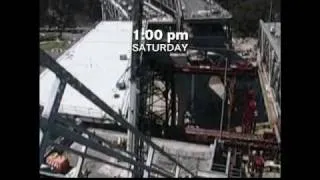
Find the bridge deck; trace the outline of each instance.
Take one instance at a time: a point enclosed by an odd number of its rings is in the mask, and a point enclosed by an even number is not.
[[[130,65],[130,60],[120,60],[120,55],[124,54],[131,59],[132,30],[132,22],[121,22],[110,21],[106,22],[101,22],[86,35],[77,42],[73,46],[57,59],[57,62],[65,68],[89,88],[100,98],[110,105],[113,109],[117,111],[121,109],[123,113],[127,106],[127,100],[129,93],[129,88],[125,90],[120,91],[116,88],[116,84],[125,71]],[[101,110],[69,86],[67,86],[63,96],[59,111],[60,113],[77,114],[92,117],[100,118],[105,115]],[[46,69],[40,76],[40,105],[45,106],[48,98],[51,94],[51,87],[54,82],[55,78],[54,74],[50,70]],[[125,73],[124,79],[128,80],[129,73]],[[119,94],[118,98],[113,97],[115,94]],[[129,87],[129,82],[127,80],[126,83]]]

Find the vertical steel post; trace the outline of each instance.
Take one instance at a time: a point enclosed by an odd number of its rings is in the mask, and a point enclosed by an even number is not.
[[[219,140],[221,140],[223,127],[224,111],[225,105],[225,101],[227,97],[227,92],[226,94],[227,88],[227,72],[228,60],[226,57],[225,61],[225,65],[224,80],[224,87],[225,91],[222,101],[222,109],[220,123],[220,133]]]
[[[137,74],[139,63],[139,54],[135,52],[132,52],[131,65],[131,76],[130,81],[131,85],[130,92],[130,105],[128,121],[132,126],[136,127],[137,123],[137,120],[139,105],[137,102],[137,97],[139,96],[138,91],[138,86],[139,78]],[[143,6],[143,2],[138,0],[135,0],[133,4],[133,31],[137,29],[138,29],[139,33],[139,35],[141,35],[142,22],[141,17],[142,10]],[[128,130],[128,134],[127,149],[130,152],[134,153],[138,153],[138,140],[137,138],[132,131]],[[140,173],[139,172],[139,168],[135,166],[134,169],[133,177],[138,177]],[[137,41],[133,36],[132,38],[132,42],[140,44],[140,36]],[[140,161],[140,158],[135,160]]]
[[[151,166],[154,154],[154,149],[150,146],[148,150],[148,155],[146,163],[147,164],[145,165],[150,167]],[[144,170],[143,178],[149,178],[150,176],[150,172],[149,172],[146,170]]]

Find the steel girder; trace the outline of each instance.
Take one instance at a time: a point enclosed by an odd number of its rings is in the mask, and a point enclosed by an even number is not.
[[[145,136],[137,129],[120,116],[120,115],[98,97],[89,89],[58,63],[52,59],[40,59],[40,65],[46,67],[55,73],[55,74],[63,84],[68,83],[72,87],[97,106],[112,117],[119,123],[133,133],[147,144],[162,154],[193,176],[195,176],[195,174],[189,170],[163,150],[159,146],[152,142],[150,138]],[[49,110],[44,110],[44,114],[50,114],[49,116],[47,115],[49,124],[48,128],[53,130],[60,135],[60,133],[67,137],[65,138],[72,137],[76,139],[81,142],[83,142],[79,144],[87,145],[91,148],[97,149],[107,154],[126,160],[131,163],[144,168],[148,170],[153,170],[142,163],[138,163],[134,160],[120,154],[118,154],[113,150],[107,149],[103,146],[97,143],[91,141],[85,138],[81,135],[63,130],[63,127],[57,128],[56,125],[52,125],[55,123],[50,123],[55,115],[57,113],[63,92],[63,86],[58,83],[60,88],[54,88],[55,93],[55,99],[50,107],[48,105]],[[46,146],[42,140],[41,147],[42,151],[41,155],[45,154],[43,152]],[[44,139],[45,141],[47,133],[49,132],[45,132]],[[158,173],[161,174],[160,170]],[[43,157],[42,155],[40,159]]]
[[[74,141],[87,146],[93,149],[103,153],[107,155],[118,159],[143,168],[147,170],[147,171],[151,171],[162,175],[166,177],[172,177],[158,170],[151,168],[140,162],[134,159],[122,154],[121,153],[116,151],[112,148],[108,148],[102,145],[97,142],[95,142],[84,137],[80,134],[71,131],[67,128],[57,124],[55,124],[49,129],[53,132],[51,133],[62,136],[66,138],[74,140]]]
[[[52,89],[52,96],[48,100],[48,102],[44,109],[42,113],[42,118],[43,116],[46,120],[47,118],[48,127],[49,127],[53,124],[57,114],[58,114],[58,111],[63,94],[64,91],[66,86],[66,82],[57,78],[54,83]],[[40,158],[40,165],[43,161],[43,158],[48,141],[50,137],[50,132],[45,130],[47,129],[45,128],[44,127],[45,132],[41,134],[41,128],[40,131],[40,148],[39,152]]]
[[[138,157],[135,154],[125,150],[119,149],[121,148],[113,147],[112,142],[110,142],[96,135],[80,125],[81,126],[77,125],[76,124],[69,120],[63,119],[60,118],[58,121],[68,126],[68,127],[72,127],[72,128],[76,129],[76,130],[86,134],[92,140],[96,140],[97,142],[99,141],[103,143],[109,147],[110,148],[112,148],[117,151],[120,152],[120,151],[126,153],[128,156],[136,158]]]
[[[130,18],[128,14],[116,1],[112,0],[100,0],[101,4],[101,6],[105,6],[104,7],[102,7],[102,12],[104,17],[105,15],[105,11],[107,11],[112,18],[115,19],[119,18],[120,17],[124,19],[125,20],[129,20]]]

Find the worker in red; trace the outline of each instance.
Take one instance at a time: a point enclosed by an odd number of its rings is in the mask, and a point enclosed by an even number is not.
[[[256,150],[253,150],[251,154],[249,156],[249,168],[250,176],[253,177],[254,177],[256,170],[255,165],[255,161],[257,154],[256,155]]]
[[[262,178],[264,169],[264,164],[265,162],[263,156],[263,151],[260,151],[259,155],[255,157],[254,164],[255,168],[255,172],[258,174],[258,178]]]
[[[245,111],[243,115],[242,122],[242,132],[245,133],[252,133],[255,121],[256,111],[256,106],[255,93],[253,90],[249,90],[251,91],[248,91],[246,99],[246,107]]]

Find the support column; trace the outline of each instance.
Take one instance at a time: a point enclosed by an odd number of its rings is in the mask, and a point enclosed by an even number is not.
[[[133,126],[136,126],[136,84],[135,82],[131,82],[130,97],[130,104],[128,118],[129,123]],[[134,154],[134,148],[135,144],[134,139],[134,134],[129,130],[128,129],[128,134],[127,149],[129,152],[133,152]]]
[[[137,73],[140,59],[139,58],[139,54],[134,52],[132,52],[131,64],[131,68],[130,83],[131,83],[130,90],[130,103],[129,110],[128,123],[129,123],[135,128],[133,129],[137,129],[137,117],[139,112],[136,111],[138,111],[140,106],[137,98],[138,96],[139,87],[140,89],[139,82],[139,77]],[[136,0],[135,0],[133,4],[133,29],[139,29],[139,35],[142,27],[141,15],[142,7],[142,3]],[[132,153],[137,154],[138,154],[138,139],[136,135],[134,135],[138,132],[133,132],[128,129],[127,150]],[[140,172],[139,171],[139,167],[135,166],[134,167],[133,177],[139,176]],[[132,38],[132,42],[140,44],[140,37],[138,40],[133,37]],[[140,159],[135,159],[135,161],[140,161]],[[111,8],[110,12],[113,10]],[[112,13],[109,15],[112,16]]]

